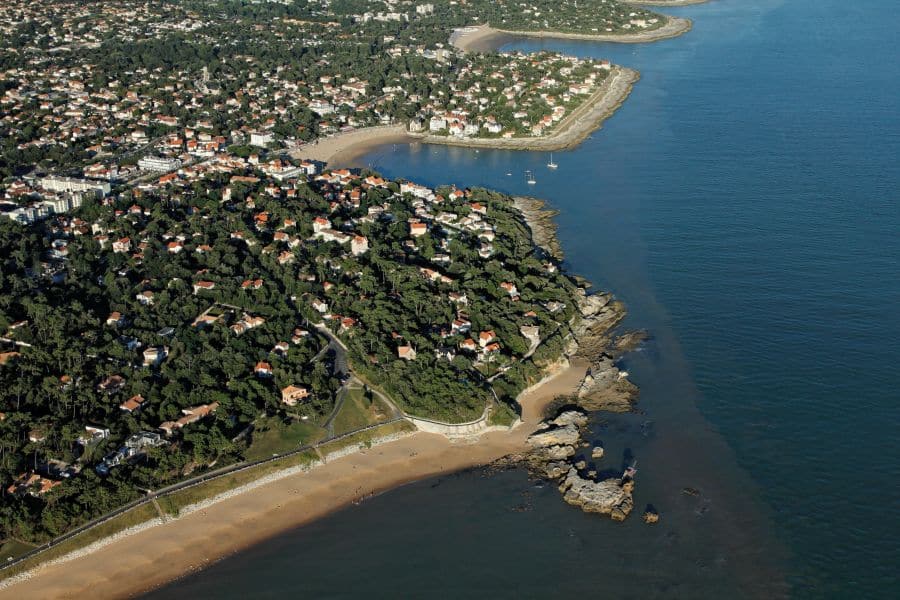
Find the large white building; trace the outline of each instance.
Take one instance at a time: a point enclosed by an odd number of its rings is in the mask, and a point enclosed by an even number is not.
[[[274,137],[272,133],[268,132],[251,132],[250,137],[250,144],[254,146],[265,147],[274,141]]]
[[[46,190],[56,192],[73,192],[78,193],[93,192],[99,195],[107,195],[111,192],[111,187],[109,183],[103,182],[80,179],[56,176],[48,176],[39,180],[39,186]]]
[[[175,170],[181,167],[182,163],[179,159],[158,157],[152,156],[142,157],[138,162],[138,167],[143,170],[151,171],[166,172]]]
[[[11,204],[0,205],[0,214],[20,223],[27,225],[46,218],[54,214],[60,214],[80,207],[82,203],[82,194],[70,193],[63,196],[55,197],[28,205],[13,208]]]

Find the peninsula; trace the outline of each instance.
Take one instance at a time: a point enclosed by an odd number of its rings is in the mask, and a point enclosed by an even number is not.
[[[625,310],[607,294],[587,294],[584,283],[564,273],[540,203],[480,189],[431,188],[406,180],[389,181],[370,171],[322,168],[363,144],[406,140],[470,146],[549,150],[577,145],[625,100],[638,73],[603,61],[548,53],[466,53],[465,28],[488,22],[532,35],[610,36],[617,41],[666,37],[687,30],[691,24],[610,0],[557,3],[541,0],[531,9],[483,0],[358,13],[348,6],[246,5],[220,0],[160,7],[137,2],[38,5],[15,0],[0,29],[13,43],[0,51],[4,110],[0,164],[0,414],[3,586],[12,593],[32,574],[49,574],[27,583],[54,595],[79,580],[67,565],[130,555],[127,544],[153,544],[178,530],[185,548],[203,548],[209,559],[403,481],[491,461],[524,449],[550,401],[564,395],[590,409],[627,410],[637,393],[614,363],[639,338],[612,335]],[[84,586],[117,594],[160,582],[185,570],[185,563],[141,565],[122,560],[133,578],[83,579]],[[271,520],[274,480],[303,478],[302,514]],[[225,521],[218,533],[244,531],[231,548],[211,549],[206,513],[216,510]],[[245,510],[251,496],[268,525],[247,533],[227,510]],[[363,487],[353,470],[373,477]],[[572,478],[571,489],[590,488]]]

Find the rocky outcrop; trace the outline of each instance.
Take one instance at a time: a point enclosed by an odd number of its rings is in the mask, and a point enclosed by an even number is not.
[[[528,444],[533,448],[546,448],[560,445],[573,447],[580,440],[580,433],[575,425],[570,424],[562,427],[558,427],[538,432],[531,435],[528,439]]]
[[[551,480],[562,480],[559,487],[565,501],[580,507],[586,512],[608,515],[615,520],[624,520],[633,509],[632,491],[634,482],[630,475],[596,481],[597,472],[592,469],[586,477],[581,475],[589,466],[583,458],[576,459],[576,446],[591,447],[581,440],[582,429],[588,424],[588,416],[580,410],[566,410],[553,418],[542,423],[543,428],[529,437],[528,442],[532,449],[524,458],[533,474]],[[591,450],[591,457],[595,459],[603,456],[603,447],[597,446]]]
[[[556,235],[557,226],[553,218],[557,215],[558,211],[546,209],[544,201],[535,198],[518,196],[513,198],[514,205],[522,214],[531,231],[533,243],[551,257],[557,260],[562,260],[563,256],[562,250]]]
[[[615,338],[613,342],[612,352],[614,357],[620,358],[622,356],[637,349],[644,341],[648,339],[649,335],[645,330],[639,330],[637,331],[627,332]]]
[[[567,410],[548,423],[558,427],[565,427],[571,425],[578,427],[583,427],[587,425],[588,421],[587,415],[582,412],[571,410]]]
[[[588,410],[605,410],[615,412],[625,412],[630,410],[638,395],[639,389],[627,379],[627,375],[618,369],[610,357],[602,355],[590,368],[577,392],[577,400],[579,405]]]
[[[578,470],[573,467],[569,471],[560,488],[564,493],[563,497],[566,502],[579,507],[586,512],[608,515],[614,520],[623,521],[633,509],[632,486],[631,482],[613,478],[599,481],[584,478],[579,475]]]
[[[611,332],[626,315],[624,305],[605,293],[589,295],[580,289],[579,306],[580,318],[573,327],[573,335],[566,350],[568,355],[590,361],[590,366],[576,394],[575,400],[579,406],[588,410],[604,410],[622,413],[631,409],[638,396],[639,389],[627,379],[627,374],[616,367],[616,361],[624,354],[636,348],[646,337],[646,332],[629,332],[614,338]]]

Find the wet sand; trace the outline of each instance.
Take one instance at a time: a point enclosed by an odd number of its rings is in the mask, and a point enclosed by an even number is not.
[[[557,396],[572,393],[583,377],[587,363],[574,361],[540,385],[522,394],[523,424],[509,431],[486,433],[478,438],[452,442],[440,435],[417,432],[406,437],[345,456],[304,473],[292,475],[233,496],[162,524],[146,528],[116,540],[94,551],[34,569],[30,578],[16,581],[0,591],[0,598],[32,599],[100,597],[117,598],[135,595],[201,569],[220,559],[334,511],[364,496],[375,494],[424,478],[487,464],[502,457],[524,449],[526,439],[542,418],[545,407]]]

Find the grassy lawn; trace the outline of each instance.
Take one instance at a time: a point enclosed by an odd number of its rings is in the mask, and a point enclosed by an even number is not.
[[[303,444],[310,444],[320,440],[325,436],[326,431],[314,423],[297,420],[287,424],[280,419],[270,419],[258,421],[256,429],[252,432],[252,442],[246,453],[246,460],[251,461],[266,458],[292,450]]]
[[[334,419],[334,435],[340,435],[370,425],[384,421],[388,419],[389,411],[382,401],[376,397],[374,403],[370,403],[365,397],[362,388],[349,388],[340,411]]]
[[[13,539],[9,539],[0,545],[0,562],[5,562],[11,558],[13,559],[26,553],[34,548],[34,546]]]
[[[177,517],[181,509],[187,506],[216,496],[220,494],[247,484],[267,475],[292,467],[311,463],[319,458],[314,450],[309,450],[302,453],[220,477],[212,480],[174,493],[158,499],[159,504],[163,511]]]
[[[487,423],[492,426],[503,426],[507,427],[511,426],[518,417],[517,413],[509,406],[504,403],[497,403],[495,402]]]
[[[155,508],[150,502],[137,507],[104,523],[82,533],[13,567],[0,572],[0,579],[4,579],[27,571],[41,563],[58,558],[76,550],[83,548],[99,540],[113,535],[131,527],[144,523],[159,516]]]

